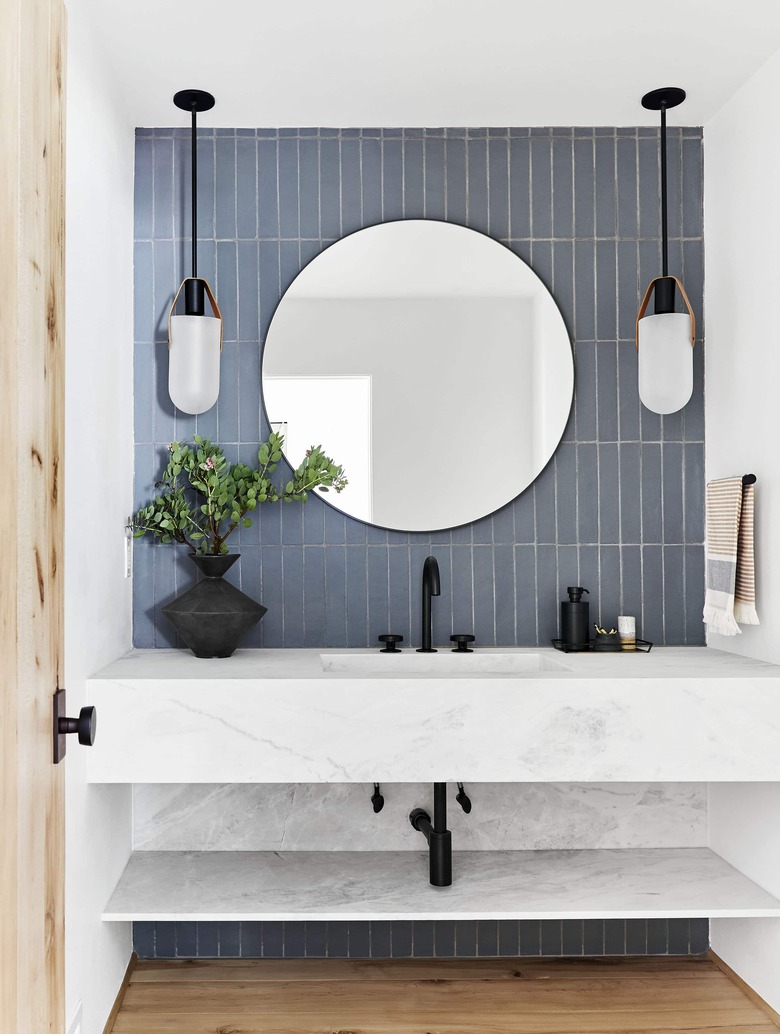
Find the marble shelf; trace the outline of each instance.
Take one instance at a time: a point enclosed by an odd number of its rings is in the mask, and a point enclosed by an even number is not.
[[[454,852],[454,884],[449,888],[432,888],[427,881],[427,854],[415,851],[361,852],[214,852],[137,851],[130,860],[103,914],[103,921],[340,920],[448,919],[554,919],[678,917],[780,917],[780,902],[707,848],[622,850]]]
[[[385,673],[326,672],[320,650],[244,650],[225,660],[199,660],[188,652],[173,650],[132,651],[87,681],[87,702],[96,705],[99,716],[97,742],[87,753],[88,779],[95,783],[285,783],[474,781],[478,782],[691,782],[780,781],[780,667],[705,648],[657,648],[648,654],[560,654],[551,649],[498,651],[515,659],[541,658],[555,670],[513,672],[411,673],[403,659],[358,650],[351,656],[387,661]],[[345,657],[345,651],[326,652],[326,662]]]

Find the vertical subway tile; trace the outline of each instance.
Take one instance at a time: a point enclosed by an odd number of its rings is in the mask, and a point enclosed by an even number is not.
[[[514,558],[515,562],[514,573],[516,590],[515,613],[517,643],[521,645],[531,645],[537,642],[537,598],[544,599],[538,596],[536,566],[536,547],[532,544],[514,546]],[[553,627],[551,635],[556,635],[555,613],[553,616]],[[549,588],[549,581],[544,587]],[[549,559],[554,559],[552,554]]]
[[[646,920],[640,919],[632,919],[626,921],[626,955],[642,955],[646,953],[647,947],[647,935]]]
[[[135,922],[133,925],[133,949],[141,959],[150,959],[155,957],[155,924],[152,922]]]
[[[393,920],[391,924],[392,948],[393,958],[398,958],[411,957],[413,953],[412,948],[412,922],[409,920]]]
[[[403,218],[403,141],[400,137],[393,139],[383,139],[381,146],[381,195],[382,221],[397,220]]]
[[[639,543],[641,539],[641,514],[639,506],[641,487],[640,445],[636,442],[620,442],[618,449],[618,464],[621,543]]]
[[[617,232],[616,204],[617,186],[615,164],[615,139],[611,137],[596,138],[595,143],[595,233],[597,238],[613,238]]]
[[[664,641],[663,637],[664,625],[663,617],[664,609],[663,576],[663,545],[645,545],[642,549],[642,613],[643,637],[661,645]]]
[[[618,354],[621,346],[611,342],[601,341],[597,346],[598,375],[597,380],[598,409],[597,418],[597,429],[598,439],[603,442],[616,442],[618,438]]]
[[[561,921],[555,920],[549,920],[542,923],[541,934],[541,952],[542,956],[551,957],[558,957],[562,955],[562,925]]]
[[[619,436],[622,442],[638,441],[640,437],[640,402],[638,392],[638,367],[637,352],[633,342],[618,342],[617,356],[618,378],[618,420]]]
[[[696,443],[684,445],[684,500],[683,505],[685,524],[685,541],[691,543],[703,542],[705,534],[704,501],[704,445]]]
[[[495,581],[494,562],[494,552],[491,545],[475,545],[473,549],[473,565],[475,598],[478,594],[479,603],[474,609],[474,626],[465,631],[477,635],[477,641],[489,646],[496,645]]]
[[[341,174],[340,153],[341,141],[335,139],[321,139],[319,145],[319,160],[320,176],[319,180],[320,202],[320,231],[323,239],[337,239],[341,234]]]
[[[687,954],[689,950],[690,928],[690,920],[682,918],[673,918],[668,920],[668,953],[671,955],[683,955]]]
[[[216,237],[215,230],[215,137],[198,130],[197,152],[198,174],[198,204],[197,208],[198,228],[198,239],[204,241],[212,240]]]
[[[578,539],[580,543],[597,542],[599,537],[598,476],[598,447],[594,444],[577,444],[578,496]]]
[[[219,956],[219,924],[216,922],[198,922],[198,958],[216,958]]]
[[[663,542],[668,543],[682,543],[684,539],[683,472],[683,446],[676,442],[666,442],[661,446],[663,489]]]
[[[363,545],[347,546],[346,555],[346,581],[347,647],[367,646],[374,635],[382,634],[381,630],[369,629],[368,620],[368,595],[367,590],[368,580],[367,548]]]
[[[306,546],[303,551],[304,557],[303,575],[304,579],[304,634],[303,645],[307,647],[321,646],[325,641],[325,607],[326,593],[325,570],[325,550],[323,546]]]
[[[441,919],[433,924],[433,954],[440,959],[452,959],[455,954],[455,925],[451,920]]]
[[[530,140],[527,136],[523,138],[511,137],[509,143],[509,233],[512,238],[529,238],[531,234],[531,218],[530,214],[531,198]]]
[[[237,235],[237,224],[236,213],[238,180],[236,170],[236,138],[232,136],[220,136],[215,139],[215,230],[217,239],[235,239]]]
[[[618,340],[635,342],[636,326],[636,317],[641,299],[638,275],[638,259],[637,242],[633,240],[618,240],[617,245],[617,332]],[[647,285],[642,285],[643,291]]]
[[[664,919],[651,918],[646,920],[647,930],[647,943],[646,950],[649,955],[663,955],[667,954],[668,948],[668,920]]]
[[[271,239],[279,236],[279,214],[278,143],[276,139],[257,139],[257,188],[258,236],[262,239]]]
[[[535,239],[552,237],[552,168],[551,137],[531,137],[531,168],[532,234]]]
[[[173,959],[175,956],[175,924],[171,922],[159,922],[155,924],[155,958]]]
[[[562,920],[562,954],[569,957],[582,955],[584,937],[583,920]]]
[[[522,957],[529,957],[538,956],[542,954],[541,945],[542,929],[543,923],[535,920],[521,920],[519,923],[519,955]]]
[[[234,922],[223,922],[219,923],[219,953],[220,957],[226,957],[235,958],[240,957],[240,922],[232,921]]]
[[[445,157],[446,197],[447,205],[446,216],[447,220],[463,225],[467,224],[467,186],[466,163],[466,141],[462,138],[448,138],[445,142]]]
[[[685,645],[686,637],[686,617],[684,547],[680,545],[664,545],[663,550],[664,602],[664,645]]]
[[[278,959],[283,957],[284,949],[284,923],[276,921],[264,921],[262,924],[262,953],[264,958],[273,958]]]
[[[554,137],[552,141],[553,214],[553,234],[556,238],[571,237],[573,233],[574,218],[573,209],[573,141],[569,138]]]
[[[517,920],[498,920],[498,955],[505,958],[512,958],[517,956],[519,952],[519,928]]]
[[[553,294],[570,335],[573,334],[575,322],[574,254],[573,242],[555,240],[552,246],[553,274],[552,280]]]
[[[604,921],[591,919],[584,922],[583,927],[583,953],[587,956],[598,956],[603,955],[605,950],[604,941]]]
[[[421,139],[405,139],[403,150],[403,184],[404,218],[424,218],[425,187],[424,168],[424,145]]]
[[[612,956],[620,956],[626,954],[626,921],[618,919],[609,919],[604,921],[604,954]]]
[[[599,240],[596,244],[596,337],[603,342],[617,339],[617,290],[616,241]]]
[[[578,347],[583,341],[593,341],[596,337],[595,272],[595,243],[591,240],[575,240],[574,245],[575,305],[575,335]],[[575,347],[575,361],[579,348]]]
[[[294,138],[283,138],[278,141],[279,234],[281,238],[298,239],[300,235],[299,213],[298,146],[298,140]]]
[[[598,445],[598,487],[599,509],[599,542],[616,544],[621,542],[619,476],[619,455],[617,442]]]
[[[320,238],[320,209],[319,186],[320,181],[319,158],[319,141],[315,138],[301,138],[298,143],[298,186],[299,232],[300,238]]]
[[[573,140],[574,170],[574,235],[578,238],[586,238],[594,236],[595,204],[595,143],[593,138],[587,137]]]
[[[371,957],[375,959],[389,959],[393,957],[392,946],[392,925],[390,921],[371,921],[370,926],[370,949]]]
[[[246,958],[262,958],[262,930],[263,924],[260,922],[241,922],[241,957]]]
[[[441,139],[429,138],[424,141],[425,193],[425,218],[430,219],[443,220],[446,216],[445,150],[445,141]]]
[[[455,922],[455,935],[456,955],[459,957],[473,958],[477,956],[477,924],[475,920],[459,920]]]
[[[662,468],[660,444],[648,443],[641,446],[642,487],[642,543],[659,543],[663,541],[662,526]]]
[[[173,142],[171,138],[158,137],[153,140],[153,180],[154,184],[153,201],[153,231],[155,239],[167,239],[173,237]]]
[[[471,139],[467,142],[468,208],[468,224],[471,228],[487,233],[489,228],[488,203],[488,163],[487,141],[483,139]]]
[[[197,938],[197,930],[198,924],[195,922],[178,922],[174,924],[175,928],[175,953],[177,958],[192,958],[197,957],[198,953]]]
[[[136,136],[135,149],[134,182],[134,230],[135,240],[150,240],[154,233],[154,195],[153,162],[154,142],[152,138],[144,138]]]
[[[537,545],[536,550],[536,603],[537,641],[547,645],[550,639],[555,638],[558,634],[557,566],[556,549],[555,545]],[[522,635],[524,628],[520,623],[522,613],[521,600],[522,589],[518,586],[518,636]],[[528,641],[523,637],[523,642]]]
[[[477,920],[477,949],[479,957],[495,957],[498,953],[498,924],[496,920]]]
[[[364,226],[374,225],[382,220],[382,144],[380,139],[364,138],[361,143],[361,179],[362,201],[362,220]]]
[[[534,493],[536,514],[537,542],[554,542],[556,530],[556,500],[555,463],[549,463],[542,473],[538,476],[534,484]]]
[[[639,235],[643,237],[660,238],[660,182],[659,143],[657,135],[651,138],[639,138],[637,146],[639,205]]]
[[[434,922],[426,920],[413,920],[412,924],[413,932],[413,953],[415,958],[426,958],[434,956]]]
[[[616,182],[617,204],[617,224],[619,237],[625,239],[637,238],[638,232],[637,176],[637,140],[632,137],[619,137],[616,141]]]
[[[238,280],[238,340],[256,343],[259,338],[258,250],[256,241],[242,241],[237,246]]]
[[[236,140],[236,168],[235,201],[237,238],[242,239],[256,239],[258,235],[258,221],[257,156],[256,139],[239,136]]]
[[[498,239],[503,239],[509,237],[509,139],[493,139],[488,141],[488,171],[489,229],[490,235]]]
[[[577,456],[575,444],[565,442],[560,444],[556,452],[555,461],[556,495],[556,542],[561,543],[577,542]]]
[[[709,948],[709,921],[705,918],[691,918],[689,922],[690,924],[690,934],[689,947],[690,953],[699,955],[706,954]]]

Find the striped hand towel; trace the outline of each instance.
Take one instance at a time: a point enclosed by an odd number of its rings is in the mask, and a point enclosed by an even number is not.
[[[706,589],[703,619],[711,631],[724,635],[741,634],[739,624],[759,624],[755,604],[755,584],[753,538],[754,485],[743,485],[741,476],[707,483],[706,494],[707,541],[706,546]]]

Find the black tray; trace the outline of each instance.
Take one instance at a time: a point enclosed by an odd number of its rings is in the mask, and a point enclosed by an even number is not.
[[[552,639],[551,641],[555,649],[565,653],[582,652],[617,653],[625,654],[636,652],[645,653],[649,653],[653,646],[653,642],[638,638],[636,638],[636,651],[622,650],[594,650],[595,640],[591,640],[587,647],[580,646],[572,647],[567,645],[560,639]]]

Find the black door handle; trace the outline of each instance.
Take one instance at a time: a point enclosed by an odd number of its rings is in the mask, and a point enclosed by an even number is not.
[[[65,689],[57,690],[53,698],[53,738],[54,744],[53,759],[56,765],[64,758],[66,751],[66,735],[77,733],[79,744],[86,746],[93,746],[96,736],[97,715],[95,706],[86,706],[81,708],[78,718],[66,717]]]

